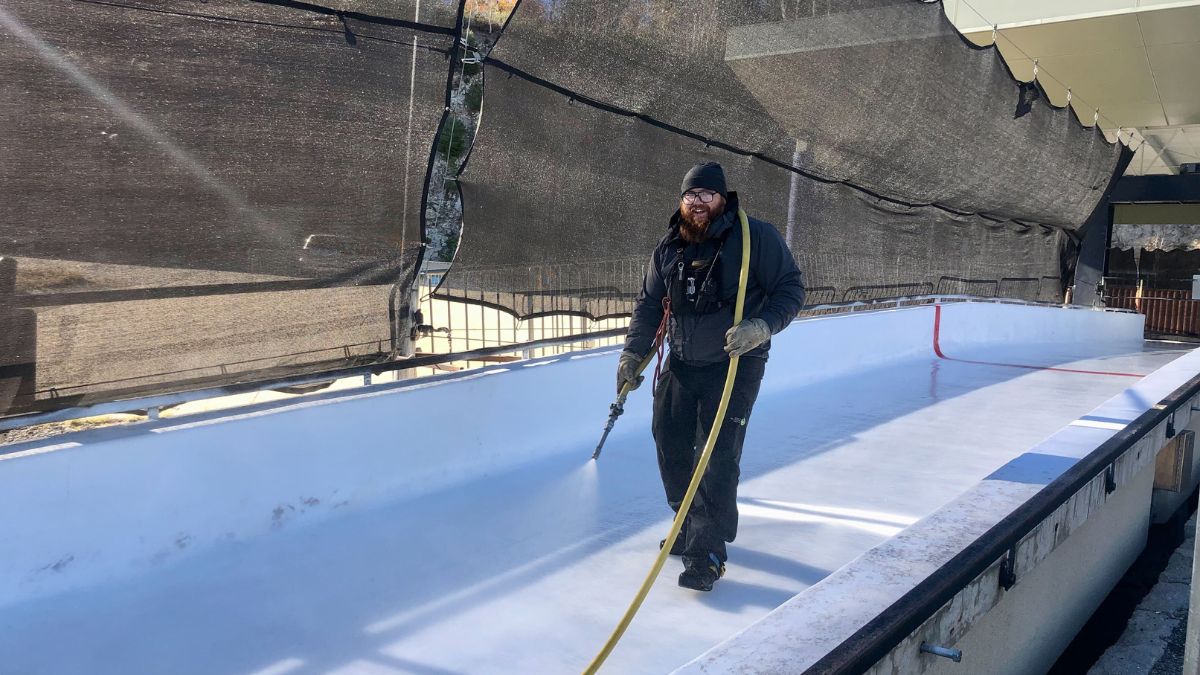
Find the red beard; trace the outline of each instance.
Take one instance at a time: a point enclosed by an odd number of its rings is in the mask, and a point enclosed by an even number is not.
[[[708,208],[701,214],[694,213],[691,206],[683,205],[680,211],[681,215],[680,232],[681,238],[688,243],[701,243],[707,239],[709,225],[724,213],[723,207],[718,211]]]

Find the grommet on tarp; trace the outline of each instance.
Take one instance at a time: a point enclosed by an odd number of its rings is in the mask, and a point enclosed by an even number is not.
[[[1098,123],[1099,117],[1099,110],[1100,109],[1096,108],[1094,114],[1094,123]]]
[[[991,41],[994,46],[996,42],[998,34],[998,24],[993,24],[993,27]]]
[[[1070,104],[1072,100],[1072,91],[1069,87],[1067,90],[1066,99],[1067,104]]]
[[[950,659],[957,663],[961,662],[962,656],[961,650],[948,648],[930,644],[923,641],[919,648],[920,652]]]
[[[1033,62],[1033,76],[1035,80],[1038,76],[1039,70],[1039,59],[1035,58]]]

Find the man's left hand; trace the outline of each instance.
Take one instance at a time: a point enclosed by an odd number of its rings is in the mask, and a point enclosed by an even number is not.
[[[764,320],[759,318],[745,320],[728,330],[725,336],[726,342],[724,349],[731,357],[738,357],[754,349],[769,340],[771,336],[770,328]]]

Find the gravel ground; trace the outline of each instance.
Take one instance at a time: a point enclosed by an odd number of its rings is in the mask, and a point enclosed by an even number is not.
[[[1135,610],[1119,640],[1105,651],[1097,663],[1088,671],[1089,675],[1179,675],[1182,668],[1196,532],[1196,517],[1194,513],[1185,526],[1186,538],[1172,555],[1165,570],[1160,574],[1158,581]]]
[[[1181,675],[1183,667],[1186,635],[1186,621],[1179,621],[1168,637],[1163,654],[1150,672],[1150,675]]]

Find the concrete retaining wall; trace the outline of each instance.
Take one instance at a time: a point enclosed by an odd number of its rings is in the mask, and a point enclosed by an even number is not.
[[[935,672],[1021,674],[1045,672],[1144,546],[1149,519],[1156,452],[1167,442],[1165,421],[1114,462],[1115,491],[1109,494],[1101,474],[1018,544],[1015,560],[1016,584],[1006,592],[999,584],[1000,559],[873,668],[871,673],[896,675]],[[1006,465],[954,501],[844,567],[767,615],[759,622],[679,670],[686,673],[763,673],[804,671],[942,566],[1073,464],[1200,371],[1200,352],[1192,352],[1167,365]],[[961,665],[919,651],[922,642],[963,650]],[[1191,425],[1193,400],[1175,414],[1175,429]]]
[[[954,645],[965,654],[961,664],[923,654],[915,663],[924,670],[907,669],[900,671],[961,675],[966,672],[1023,675],[1046,672],[1053,664],[1144,548],[1149,524],[1150,493],[1154,471],[1152,462],[1144,465],[1114,494],[1047,557],[1023,575],[1016,586],[1001,595],[998,602],[977,620]],[[887,668],[875,672],[893,672]],[[1052,535],[1055,523],[1050,525]]]

